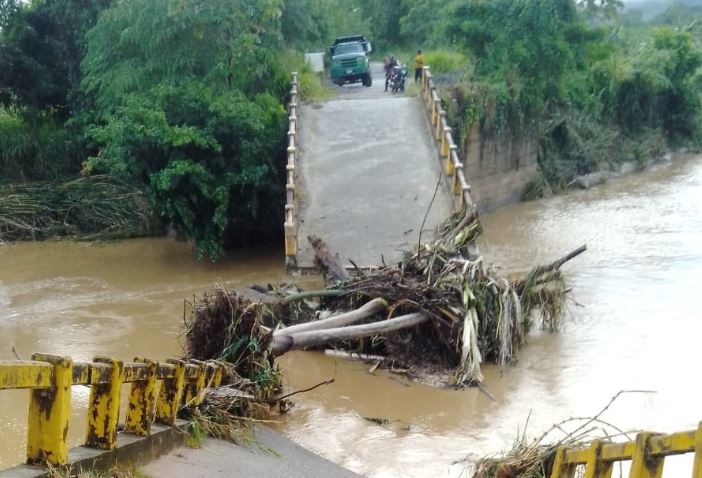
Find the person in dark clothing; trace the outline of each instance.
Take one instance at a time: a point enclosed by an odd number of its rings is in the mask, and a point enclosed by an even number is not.
[[[391,56],[389,61],[385,65],[385,92],[388,88],[389,81],[395,70],[398,65],[398,63],[394,56]]]

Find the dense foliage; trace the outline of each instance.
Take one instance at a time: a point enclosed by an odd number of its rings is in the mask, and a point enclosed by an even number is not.
[[[698,144],[700,137],[700,48],[696,41],[699,36],[693,15],[698,7],[679,1],[646,23],[627,14],[625,22],[617,17],[624,3],[618,0],[452,0],[445,2],[430,0],[398,0],[384,14],[393,16],[375,24],[376,31],[383,31],[387,38],[408,49],[425,46],[456,51],[471,59],[457,73],[438,78],[453,127],[462,143],[465,139],[469,128],[477,123],[486,135],[509,135],[514,141],[526,135],[539,137],[541,171],[547,182],[556,187],[566,184],[576,175],[615,165],[623,161],[643,161],[660,153],[667,145]],[[376,2],[360,0],[359,4],[371,11]],[[656,27],[662,23],[678,28]]]
[[[197,8],[169,0],[134,0],[107,10],[88,36],[88,48],[83,64],[83,90],[91,106],[89,113],[94,123],[87,135],[98,146],[98,152],[84,163],[83,174],[109,173],[149,184],[157,213],[184,237],[195,240],[199,254],[215,258],[220,256],[227,242],[241,240],[255,232],[272,234],[278,231],[274,220],[281,210],[281,182],[275,162],[284,132],[284,111],[282,104],[287,86],[287,75],[278,65],[277,53],[280,47],[279,6],[275,1],[196,1]]]
[[[186,239],[194,241],[200,255],[216,259],[228,244],[280,235],[284,176],[285,103],[289,70],[301,70],[301,91],[311,97],[324,98],[325,92],[314,75],[302,67],[302,50],[325,50],[337,34],[367,33],[378,51],[429,49],[425,58],[440,75],[448,112],[460,141],[475,123],[487,134],[539,137],[541,171],[546,181],[558,187],[576,175],[627,160],[643,161],[669,144],[689,144],[700,140],[700,57],[698,0],[683,0],[653,14],[621,13],[621,0],[229,0],[0,0],[0,181],[73,180],[79,175],[110,175],[150,196],[152,213]]]

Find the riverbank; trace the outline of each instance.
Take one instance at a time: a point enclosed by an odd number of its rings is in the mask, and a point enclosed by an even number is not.
[[[687,148],[682,148],[675,151],[666,151],[665,153],[649,157],[641,161],[625,161],[617,164],[610,168],[574,177],[566,186],[564,192],[575,189],[588,189],[605,183],[611,180],[615,180],[621,178],[634,174],[641,173],[654,168],[664,167],[676,161],[682,161],[693,158],[699,155],[699,151],[692,152]],[[552,189],[546,187],[538,197],[550,197],[554,194]],[[526,200],[533,199],[537,199],[534,197],[525,197]]]
[[[107,176],[90,176],[60,181],[34,181],[0,184],[0,243],[24,240],[42,240],[56,238],[68,238],[81,240],[120,239],[164,234],[164,228],[160,226],[152,210],[151,203],[146,192],[115,177]]]

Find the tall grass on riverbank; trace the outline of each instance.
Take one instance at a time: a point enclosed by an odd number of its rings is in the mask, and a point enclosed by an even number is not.
[[[22,240],[41,240],[60,236],[84,239],[103,239],[135,237],[153,234],[157,229],[150,204],[146,193],[113,177],[105,176],[95,176],[76,179],[67,182],[47,181],[0,185],[0,242]]]

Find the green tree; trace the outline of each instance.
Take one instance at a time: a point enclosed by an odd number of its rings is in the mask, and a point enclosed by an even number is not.
[[[200,78],[219,90],[239,89],[249,96],[268,91],[282,97],[287,87],[287,77],[277,66],[277,54],[281,46],[280,24],[281,4],[279,0],[135,0],[117,4],[102,15],[98,24],[88,35],[88,46],[83,65],[85,76],[83,83],[84,91],[99,115],[109,115],[129,94],[147,90],[161,81]]]
[[[488,87],[485,91],[487,100],[483,112],[483,118],[501,131],[508,127],[515,133],[523,129],[526,122],[534,123],[540,121],[550,104],[564,101],[568,95],[568,75],[580,68],[587,39],[584,26],[578,16],[573,0],[496,0],[492,1],[474,0],[458,0],[449,4],[444,30],[451,43],[470,51],[474,62],[476,79],[486,82]]]
[[[100,151],[84,163],[84,174],[109,172],[149,184],[157,213],[184,238],[195,241],[200,256],[219,258],[228,242],[279,232],[282,206],[283,163],[276,155],[282,148],[285,114],[282,102],[289,78],[279,67],[278,55],[282,47],[280,28],[281,3],[275,0],[134,0],[118,3],[104,13],[88,36],[87,54],[83,64],[84,77],[83,86],[96,112],[89,135]]]
[[[625,3],[621,0],[579,0],[578,4],[588,16],[592,16],[601,15],[608,18],[612,18],[616,16],[619,10],[623,9]]]
[[[406,14],[408,8],[407,4],[407,0],[357,0],[362,16],[370,21],[369,25],[371,38],[374,42],[382,48],[401,45],[403,42],[401,31],[400,19]]]
[[[20,0],[0,0],[0,31],[4,28],[8,21],[14,13],[16,9],[20,6]]]
[[[361,9],[355,4],[355,0],[347,2],[340,2],[336,0],[283,0],[281,23],[282,34],[287,44],[303,49],[325,50],[337,36],[358,33],[366,33],[367,23],[361,18]]]
[[[3,6],[3,27],[0,36],[0,102],[5,106],[23,107],[38,113],[48,113],[60,120],[66,120],[77,107],[79,102],[80,64],[83,54],[85,32],[95,24],[98,14],[110,4],[110,0],[46,0],[18,6],[16,2],[5,0]]]
[[[428,45],[437,45],[441,46],[445,42],[441,36],[440,28],[441,24],[441,19],[445,18],[445,13],[444,8],[447,3],[443,0],[417,0],[410,2],[406,2],[405,14],[400,19],[400,32],[403,43],[410,44],[414,48],[426,47]]]

